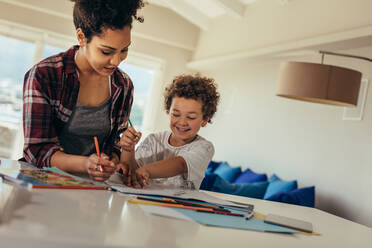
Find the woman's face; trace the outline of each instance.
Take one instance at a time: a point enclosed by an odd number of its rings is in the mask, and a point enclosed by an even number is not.
[[[108,76],[112,74],[116,69],[122,61],[126,59],[131,41],[131,29],[128,25],[122,29],[104,29],[100,35],[94,35],[89,43],[83,43],[83,45],[80,43],[83,52],[88,63],[93,70],[100,75],[104,76]]]

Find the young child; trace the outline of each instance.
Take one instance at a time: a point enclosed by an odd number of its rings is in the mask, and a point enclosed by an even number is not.
[[[149,179],[155,179],[158,183],[180,187],[184,185],[186,181],[191,181],[198,190],[204,175],[205,171],[214,154],[214,148],[212,143],[197,134],[200,128],[211,122],[211,119],[216,111],[219,98],[219,94],[213,79],[200,76],[182,75],[175,78],[171,84],[165,89],[165,110],[170,116],[170,127],[171,131],[165,131],[151,134],[139,145],[135,151],[134,147],[141,138],[141,133],[130,127],[124,132],[120,142],[122,148],[121,161],[125,165],[123,170],[127,175],[124,182],[127,186],[143,187],[150,182]]]

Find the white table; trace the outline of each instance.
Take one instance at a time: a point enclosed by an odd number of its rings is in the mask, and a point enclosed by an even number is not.
[[[0,223],[0,247],[7,247],[230,247],[352,247],[372,247],[372,229],[325,212],[317,209],[261,200],[209,192],[213,195],[230,200],[254,204],[256,210],[264,214],[273,213],[312,222],[315,232],[321,233],[321,237],[302,234],[289,235],[203,226],[194,222],[150,215],[146,215],[138,206],[126,203],[128,197],[122,194],[108,191],[39,189],[32,192],[30,198],[21,199],[11,219],[5,223]],[[0,169],[10,170],[19,167],[18,162],[1,159]]]

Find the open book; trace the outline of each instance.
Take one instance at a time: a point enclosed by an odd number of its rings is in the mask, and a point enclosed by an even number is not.
[[[51,167],[53,168],[33,169],[20,169],[16,179],[18,179],[31,184],[33,188],[47,188],[70,189],[93,189],[104,190],[109,188],[106,184],[95,182],[91,180],[75,176],[58,169],[59,168]]]

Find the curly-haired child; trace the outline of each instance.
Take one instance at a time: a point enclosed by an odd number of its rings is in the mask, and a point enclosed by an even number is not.
[[[182,75],[175,78],[171,84],[165,89],[165,110],[170,116],[170,127],[171,131],[166,131],[150,134],[135,150],[135,146],[141,138],[141,133],[130,127],[124,132],[120,142],[122,148],[121,163],[126,165],[122,168],[127,174],[123,182],[129,186],[142,187],[150,183],[150,179],[154,180],[158,183],[178,187],[185,185],[185,182],[192,182],[194,186],[198,189],[204,176],[205,171],[214,154],[214,148],[212,143],[204,138],[198,135],[199,129],[207,125],[211,120],[217,109],[217,105],[220,97],[213,79],[196,75]]]

